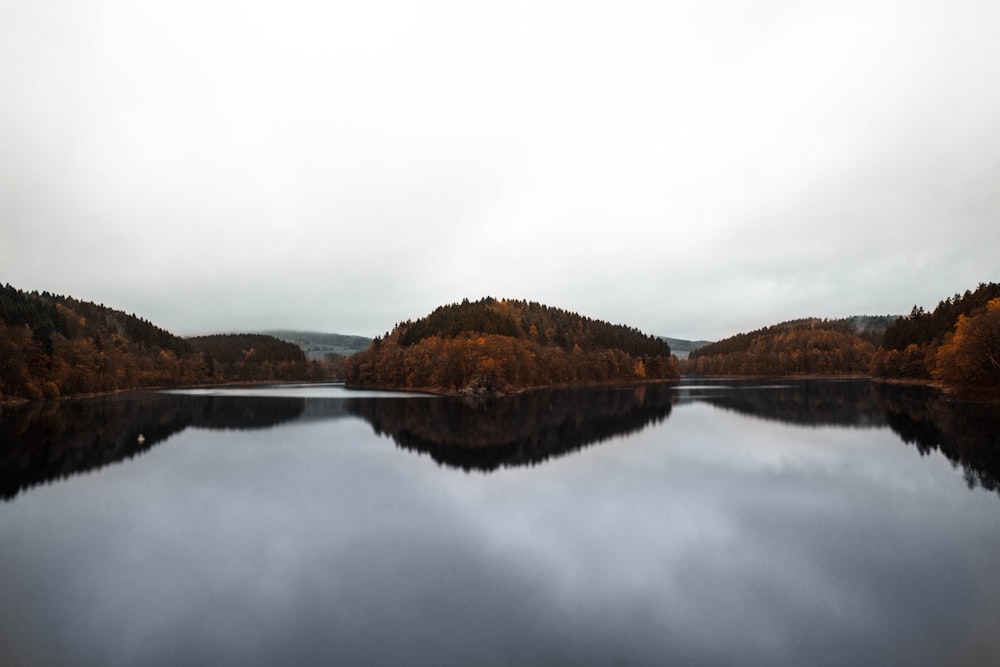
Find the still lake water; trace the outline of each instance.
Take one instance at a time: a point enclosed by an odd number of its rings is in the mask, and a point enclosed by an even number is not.
[[[1000,662],[1000,410],[952,404],[927,391],[877,386],[866,382],[690,383],[538,392],[477,404],[437,397],[357,392],[326,386],[131,394],[92,400],[35,404],[0,412],[0,663],[4,665],[587,665],[980,665]]]

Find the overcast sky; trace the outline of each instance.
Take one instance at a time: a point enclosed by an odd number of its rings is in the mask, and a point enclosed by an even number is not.
[[[374,336],[445,303],[488,296],[530,299],[667,336],[713,339],[797,317],[900,313],[1000,278],[1000,3],[977,0],[699,0],[668,2],[417,2],[0,0],[0,283],[80,297],[138,314],[178,334],[288,327]]]

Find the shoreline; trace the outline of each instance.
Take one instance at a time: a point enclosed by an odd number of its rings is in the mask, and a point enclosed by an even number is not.
[[[419,387],[415,388],[369,385],[349,385],[343,380],[255,380],[127,388],[106,391],[67,395],[48,399],[32,399],[20,397],[0,399],[0,409],[21,407],[29,404],[56,401],[82,400],[138,392],[155,392],[171,390],[254,387],[293,385],[342,385],[346,389],[425,394],[444,397],[461,398],[500,398],[537,390],[600,387],[624,387],[666,383],[678,383],[684,380],[725,380],[780,381],[810,380],[823,381],[866,380],[877,384],[928,388],[951,400],[994,405],[1000,405],[1000,397],[992,394],[962,394],[947,386],[929,379],[915,378],[884,378],[861,374],[735,375],[682,375],[677,378],[652,379],[537,385],[500,390],[470,385],[460,388]]]
[[[549,389],[585,388],[604,387],[624,387],[666,383],[677,383],[682,378],[663,378],[661,379],[642,379],[600,382],[561,383],[557,384],[534,385],[507,389],[503,390],[493,389],[479,391],[472,385],[454,389],[450,388],[446,389],[434,387],[420,387],[414,388],[373,385],[357,385],[345,384],[345,388],[350,389],[396,392],[411,392],[422,393],[445,397],[481,397],[488,398],[518,395],[530,391]]]
[[[729,379],[768,380],[876,380],[873,376],[865,374],[804,374],[784,375],[754,374],[747,375],[733,374],[682,374],[680,379]]]
[[[172,390],[203,389],[234,387],[257,387],[291,385],[305,385],[344,384],[344,380],[311,380],[275,380],[231,381],[224,382],[175,385],[163,385],[126,388],[97,392],[80,393],[63,395],[55,398],[45,398],[33,399],[20,397],[0,399],[0,409],[7,407],[16,407],[34,403],[42,403],[54,401],[82,400],[139,392],[156,392]]]

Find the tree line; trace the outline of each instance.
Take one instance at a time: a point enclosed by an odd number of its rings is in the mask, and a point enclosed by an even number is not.
[[[69,297],[19,290],[8,284],[0,287],[0,399],[37,399],[139,388],[173,386],[251,380],[303,380],[325,378],[325,365],[307,362],[304,353],[296,346],[270,337],[236,336],[181,338],[135,315]]]
[[[981,283],[976,289],[944,299],[930,312],[914,305],[909,315],[899,319],[885,334],[882,345],[873,356],[872,373],[875,377],[926,380],[935,380],[964,393],[984,393],[1000,387],[1000,303],[1000,283]]]
[[[316,371],[317,365],[308,361],[302,349],[297,345],[263,334],[218,334],[188,338],[188,342],[205,357],[211,375],[223,377],[230,381],[254,381],[319,379]]]
[[[875,346],[870,332],[863,335],[844,320],[804,319],[779,324],[746,333],[742,333],[692,351],[682,367],[686,373],[704,375],[867,375]]]
[[[679,367],[666,342],[629,327],[611,324],[533,302],[514,300],[497,300],[489,297],[440,307],[423,319],[399,323],[390,333],[376,339],[369,348],[345,360],[344,375],[348,385],[445,391],[498,391],[563,384],[618,382],[679,377]]]
[[[976,289],[944,299],[931,312],[915,306],[908,315],[896,318],[882,317],[839,320],[806,319],[788,322],[733,336],[693,351],[682,367],[685,373],[708,375],[869,375],[879,378],[936,382],[961,395],[994,398],[1000,386],[1000,283],[981,283]]]
[[[671,356],[670,348],[666,342],[654,336],[644,334],[634,327],[598,320],[572,312],[531,301],[486,297],[473,303],[466,299],[459,303],[440,306],[427,316],[415,322],[407,321],[397,325],[396,330],[400,332],[399,344],[405,348],[431,336],[451,338],[470,332],[486,335],[494,334],[517,339],[531,339],[543,346],[555,346],[569,352],[578,346],[582,351],[618,349],[634,357],[651,356]]]
[[[612,324],[534,302],[488,298],[441,306],[423,319],[402,322],[359,354],[309,362],[299,347],[269,336],[242,334],[181,338],[137,316],[69,297],[19,290],[8,285],[0,286],[0,398],[44,398],[137,388],[243,381],[310,380],[343,377],[352,385],[454,391],[465,389],[496,391],[562,384],[618,382],[678,378],[681,368],[666,342],[627,326]],[[931,312],[915,306],[907,316],[795,320],[730,337],[694,351],[682,367],[685,373],[708,375],[870,375],[879,378],[938,382],[963,395],[995,397],[1000,386],[1000,283],[981,283],[976,290],[944,299]]]

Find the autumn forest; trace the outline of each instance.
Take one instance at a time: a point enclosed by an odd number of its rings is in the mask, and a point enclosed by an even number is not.
[[[330,355],[324,360],[309,360],[298,345],[263,334],[227,334],[181,338],[135,315],[69,297],[0,286],[0,400],[29,400],[140,388],[247,382],[346,380],[349,386],[420,390],[456,394],[495,394],[542,386],[621,383],[672,380],[683,374],[710,376],[871,376],[877,379],[936,384],[960,396],[994,400],[1000,388],[1000,283],[982,283],[976,289],[944,299],[931,312],[915,306],[907,316],[862,316],[833,320],[815,318],[790,321],[726,338],[691,352],[689,359],[679,361],[662,338],[534,302],[488,298],[441,306],[422,319],[400,323],[361,352],[348,356]]]
[[[494,393],[527,387],[673,379],[680,377],[678,362],[665,341],[622,325],[615,325],[533,302],[489,299],[442,306],[423,319],[398,324],[386,337],[377,340],[367,349],[346,359],[345,374],[349,386],[439,390],[469,393]]]
[[[165,387],[232,382],[314,380],[330,377],[324,364],[307,361],[301,348],[268,336],[244,334],[181,338],[134,315],[67,297],[24,292],[7,285],[0,288],[0,398],[40,399],[148,387]]]
[[[763,376],[815,375],[869,375],[878,379],[936,383],[960,395],[979,398],[993,398],[1000,387],[1000,283],[983,283],[976,290],[942,300],[930,313],[916,306],[904,317],[862,317],[839,320],[812,319],[789,322],[734,336],[695,350],[683,364],[683,372],[702,375]]]

